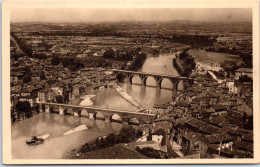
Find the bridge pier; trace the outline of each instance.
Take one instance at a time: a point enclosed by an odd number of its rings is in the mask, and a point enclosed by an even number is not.
[[[122,124],[127,126],[129,122],[128,123],[128,118],[122,118]]]
[[[64,108],[60,106],[59,107],[59,113],[60,115],[64,115]]]
[[[94,113],[89,113],[89,119],[94,119],[92,120],[96,119],[94,117]]]
[[[78,112],[73,112],[73,114],[75,117],[79,117],[79,116]]]
[[[42,104],[39,104],[39,112],[42,113],[43,112],[43,108]]]
[[[174,96],[176,94],[177,95],[178,88],[178,84],[180,80],[175,78],[171,78],[170,80],[172,83],[172,87],[173,85],[172,89]]]
[[[45,111],[46,113],[50,113],[50,106],[49,105],[45,105]]]
[[[138,119],[139,123],[140,128],[141,127],[143,123],[143,119],[139,118],[141,119]]]
[[[156,82],[156,87],[159,87],[161,90],[161,87],[162,77],[156,76],[154,76],[154,78]]]
[[[139,74],[139,76],[141,80],[141,85],[142,85],[146,86],[146,82],[147,76],[142,74]]]
[[[104,115],[105,121],[106,122],[110,122],[110,117],[112,116],[108,115]]]

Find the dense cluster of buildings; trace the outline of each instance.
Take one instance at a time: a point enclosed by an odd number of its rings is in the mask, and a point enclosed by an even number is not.
[[[24,56],[17,60],[12,60],[10,77],[11,87],[11,105],[14,112],[17,101],[26,101],[30,102],[31,107],[34,108],[37,106],[37,102],[40,101],[57,102],[56,97],[61,96],[64,103],[79,96],[81,94],[89,93],[98,88],[103,87],[109,87],[115,84],[116,80],[116,77],[110,73],[107,72],[103,69],[95,69],[95,70],[86,68],[78,71],[72,71],[67,68],[64,68],[62,64],[56,65],[52,65],[51,58],[43,60],[28,57]],[[16,121],[20,119],[17,113]]]
[[[224,81],[220,83],[209,75],[210,74],[204,75],[197,74],[195,82],[193,86],[181,92],[177,98],[171,102],[163,105],[155,105],[155,109],[154,112],[158,114],[158,118],[155,121],[155,126],[150,132],[146,131],[147,136],[141,139],[142,143],[137,143],[143,147],[152,147],[156,150],[167,152],[166,147],[178,155],[171,158],[248,158],[253,157],[254,153],[253,148],[253,99],[252,82],[243,82],[242,80],[239,84],[233,75],[233,79],[224,80]],[[252,77],[252,70],[243,68],[239,68],[236,73],[237,76],[245,76]],[[164,131],[160,135],[155,136],[147,144],[149,134],[155,135],[157,130]]]

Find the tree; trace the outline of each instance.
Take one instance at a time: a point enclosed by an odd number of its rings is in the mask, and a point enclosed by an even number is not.
[[[142,137],[143,133],[141,130],[138,130],[136,134],[136,138],[138,138]]]
[[[112,146],[113,145],[117,142],[116,139],[116,135],[114,133],[110,133],[112,134],[109,134],[107,138],[106,137],[108,145]]]
[[[52,59],[52,63],[53,65],[57,65],[60,64],[60,58],[56,55],[54,55]]]
[[[39,59],[46,59],[47,57],[47,55],[45,54],[42,53],[38,54],[34,54],[33,57]]]
[[[29,102],[27,101],[18,101],[16,105],[16,110],[18,111],[18,115],[19,115],[24,112],[27,118],[31,117],[32,113],[31,112],[31,107]]]
[[[147,57],[147,55],[143,53],[140,54],[138,53],[135,58],[133,62],[129,68],[129,70],[133,71],[137,71],[141,69]]]
[[[13,59],[17,60],[22,57],[27,56],[23,53],[11,53],[11,58],[15,58]]]
[[[237,64],[231,61],[223,61],[225,62],[221,63],[221,66],[226,73],[227,73],[228,77],[229,77],[230,74],[235,74],[235,72],[239,67]]]
[[[239,81],[238,79],[239,83],[248,82],[253,82],[252,78],[247,76],[248,75],[244,75],[244,76],[239,77]]]
[[[27,83],[31,81],[31,77],[30,73],[27,73],[23,76],[22,81],[25,83]]]
[[[116,78],[119,82],[123,82],[126,76],[125,74],[121,73],[119,73],[116,77]]]
[[[83,62],[83,59],[75,57],[69,56],[70,57],[66,57],[61,60],[61,61],[63,65],[63,66],[68,68],[72,71],[76,71],[80,69],[80,68],[84,68],[85,66]]]
[[[105,51],[103,55],[103,58],[110,59],[114,59],[115,57],[115,51],[113,49],[109,49]]]
[[[59,103],[64,103],[63,96],[59,95],[57,96],[56,97],[56,102]]]

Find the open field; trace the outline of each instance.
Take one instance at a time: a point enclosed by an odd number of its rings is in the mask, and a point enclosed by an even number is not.
[[[192,49],[187,52],[194,57],[196,61],[203,62],[207,62],[224,63],[226,61],[236,62],[237,64],[241,64],[242,62],[241,58],[237,55],[230,54],[224,53],[208,52],[204,50],[203,50]]]

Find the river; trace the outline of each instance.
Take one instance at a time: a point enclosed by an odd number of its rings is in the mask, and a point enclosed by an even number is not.
[[[118,85],[140,104],[144,107],[149,108],[147,109],[152,109],[155,103],[164,103],[171,100],[173,95],[171,82],[167,79],[162,80],[162,87],[167,89],[163,89],[155,88],[156,84],[155,80],[151,77],[147,77],[147,86],[140,86],[141,81],[138,76],[133,76],[133,85],[128,82],[122,83],[118,83]],[[93,93],[96,95],[93,99],[94,103],[94,106],[98,107],[102,107],[115,109],[119,109],[135,111],[138,109],[132,105],[126,100],[119,95],[113,88],[109,88],[105,89],[100,89]],[[140,71],[144,72],[160,74],[178,76],[180,76],[173,66],[173,58],[175,58],[175,54],[171,53],[172,54],[164,54],[157,57],[149,57],[145,62],[141,70]],[[183,89],[182,81],[181,80],[177,89]]]
[[[64,158],[67,152],[79,147],[87,142],[100,136],[107,135],[113,132],[118,132],[123,125],[119,123],[114,122],[106,123],[102,120],[92,120],[87,118],[79,117],[67,116],[63,116],[56,114],[41,113],[37,115],[23,121],[15,123],[12,127],[11,137],[12,141],[12,159],[57,159]],[[35,146],[31,146],[27,145],[25,141],[30,139],[33,136],[39,136],[45,134],[50,134],[50,136],[43,144]],[[88,129],[83,131],[77,132],[73,134],[64,136],[63,134],[69,130],[78,126],[82,124],[87,125]]]
[[[65,116],[54,114],[41,113],[26,120],[14,124],[11,129],[12,147],[12,158],[17,159],[57,159],[64,158],[68,152],[99,136],[106,135],[110,133],[119,131],[123,125],[115,122],[107,123],[101,120],[94,120],[81,117]],[[136,75],[133,79],[134,84],[124,83],[119,83],[118,85],[144,107],[148,108],[152,108],[155,103],[161,103],[166,101],[170,101],[173,95],[171,90],[155,88],[155,81],[150,76],[147,80],[147,85],[151,85],[146,87],[140,85],[140,79]],[[95,96],[91,97],[92,106],[97,107],[137,111],[138,109],[117,93],[115,89],[111,88],[107,88],[103,89],[100,89],[94,92]],[[175,56],[174,54],[164,54],[157,57],[149,57],[145,62],[141,70],[141,71],[162,74],[179,76],[177,72],[173,67],[172,60]],[[28,146],[25,141],[30,139],[30,137],[43,135],[45,134],[50,134],[50,136],[42,145],[34,146]],[[87,125],[88,129],[83,131],[77,132],[71,135],[63,136],[63,133],[82,124]],[[172,86],[169,80],[165,79],[162,83],[162,87],[167,88],[171,88]],[[180,89],[182,88],[182,84],[180,84]],[[89,103],[88,99],[85,103]]]

